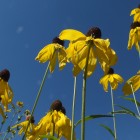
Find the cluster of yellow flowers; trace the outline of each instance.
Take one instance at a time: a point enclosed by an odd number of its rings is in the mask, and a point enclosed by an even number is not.
[[[73,74],[75,78],[80,72],[84,72],[86,78],[91,76],[94,72],[98,61],[105,75],[100,79],[99,83],[103,85],[104,90],[107,92],[109,83],[113,90],[117,89],[119,83],[121,83],[124,81],[122,77],[114,72],[113,66],[115,65],[118,59],[116,53],[110,46],[110,40],[101,38],[101,29],[97,27],[93,27],[85,34],[77,30],[71,29],[66,29],[60,32],[59,36],[54,38],[51,44],[46,45],[38,54],[35,59],[42,63],[49,61],[49,69],[51,73],[53,73],[56,65],[57,60],[58,60],[60,71],[66,66],[66,64],[71,62],[73,65]],[[19,134],[25,133],[26,139],[29,140],[39,140],[43,139],[40,135],[50,135],[55,136],[59,138],[64,137],[68,140],[72,139],[71,138],[71,133],[72,125],[70,119],[65,115],[66,113],[65,109],[62,105],[61,101],[57,100],[51,105],[49,112],[36,124],[34,122],[34,118],[31,114],[26,112],[26,120],[12,127],[12,129],[17,128],[15,127],[20,127]],[[8,111],[8,104],[12,103],[13,96],[13,92],[8,83],[10,76],[10,72],[6,69],[0,72],[0,102],[1,100],[0,112],[4,120],[5,118],[4,111]],[[128,51],[135,45],[140,57],[140,48],[139,44],[140,38],[140,7],[139,7],[132,10],[130,15],[133,15],[133,22],[131,25],[131,29],[129,34],[128,47]],[[124,93],[124,95],[130,95],[133,91],[137,91],[140,87],[140,70],[136,75],[130,78],[124,85],[122,90]],[[64,41],[69,41],[68,47],[66,49],[64,46]],[[20,106],[24,106],[22,102],[16,103]],[[75,134],[74,137],[75,140]]]
[[[37,124],[34,124],[34,117],[32,117],[31,116],[30,112],[28,111],[25,112],[26,116],[26,120],[25,121],[18,124],[12,127],[12,129],[19,127],[20,127],[20,129],[18,133],[20,135],[24,132],[25,132],[28,125],[28,123],[29,125],[28,130],[27,129],[26,135],[26,139],[29,140],[42,140],[41,135],[49,135],[47,134],[61,138],[62,136],[64,137],[68,140],[70,140],[71,136],[71,122],[69,118],[65,115],[66,111],[62,104],[60,100],[57,100],[53,102],[50,108],[50,111],[42,118],[41,119]],[[30,116],[31,118],[31,123],[29,124],[29,122]]]

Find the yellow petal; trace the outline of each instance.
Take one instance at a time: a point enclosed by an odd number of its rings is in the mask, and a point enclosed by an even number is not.
[[[110,43],[109,39],[105,39],[107,40],[96,38],[98,39],[95,39],[93,40],[96,47],[105,52],[106,52],[110,44]]]
[[[65,67],[67,62],[66,53],[64,48],[60,48],[58,51],[58,57],[59,67],[61,71],[64,67]]]
[[[112,89],[115,90],[117,89],[118,85],[117,79],[116,81],[114,78],[114,81],[110,83]]]
[[[78,65],[74,65],[73,70],[73,75],[76,76],[81,72],[81,70],[79,66]]]
[[[97,61],[94,51],[94,49],[92,48],[90,48],[89,59],[88,61],[87,74],[88,77],[91,76],[91,75],[94,71],[96,67]]]
[[[102,84],[105,92],[108,92],[108,85],[109,79],[109,75],[106,75],[102,77],[99,82],[101,83],[99,84]]]
[[[59,35],[59,37],[61,40],[65,40],[74,41],[80,39],[85,39],[86,37],[83,33],[77,30],[71,29],[67,29],[63,30]]]
[[[140,9],[138,8],[133,9],[130,13],[130,17],[131,16],[137,13],[140,13]]]
[[[122,83],[124,81],[122,77],[121,76],[117,74],[113,74],[113,78],[115,79],[120,83]]]
[[[55,50],[55,44],[50,44],[46,46],[42,49],[40,51],[35,59],[36,60],[37,60],[42,63],[46,62],[47,61],[52,58],[53,54]]]
[[[53,55],[52,59],[50,61],[50,68],[49,66],[50,69],[51,74],[53,71],[54,71],[56,63],[57,57],[57,53],[56,51]]]

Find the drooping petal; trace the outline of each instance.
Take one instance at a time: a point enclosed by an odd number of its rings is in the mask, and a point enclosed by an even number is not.
[[[73,75],[76,76],[80,73],[82,69],[79,69],[81,68],[77,65],[74,65],[73,70]]]
[[[110,42],[109,39],[105,39],[107,40],[96,38],[98,39],[93,39],[93,41],[96,47],[98,48],[104,52],[106,52],[109,46],[110,46]]]
[[[122,89],[123,93],[124,91],[124,95],[127,95],[125,96],[132,94],[132,89],[133,87],[133,91],[136,92],[139,88],[140,90],[140,75],[134,75],[136,76],[132,76],[124,85]],[[132,88],[131,89],[131,85],[132,83]]]
[[[58,51],[58,57],[59,67],[61,71],[66,65],[67,61],[66,55],[66,52],[64,48],[60,48]]]
[[[90,48],[89,59],[88,61],[87,74],[88,77],[91,76],[91,75],[94,71],[96,67],[97,61],[96,54],[95,56],[94,49],[92,48]]]
[[[113,78],[117,80],[118,83],[122,83],[124,81],[122,77],[121,76],[117,74],[113,74]]]
[[[59,35],[59,38],[62,40],[77,41],[75,40],[81,39],[85,39],[86,37],[83,33],[77,30],[71,29],[67,29],[63,30]]]
[[[103,85],[103,88],[105,92],[108,92],[108,85],[109,79],[109,75],[107,75],[103,76],[100,80],[99,83]]]
[[[50,67],[50,72],[52,73],[54,71],[56,63],[57,57],[57,53],[59,53],[55,51],[51,60],[50,61],[50,65],[49,69]]]
[[[116,90],[118,86],[118,83],[116,79],[114,79],[111,83],[110,81],[111,88],[114,90]]]
[[[46,46],[42,49],[40,51],[35,59],[36,60],[40,61],[38,62],[44,63],[52,58],[53,54],[55,50],[55,44],[50,44]]]

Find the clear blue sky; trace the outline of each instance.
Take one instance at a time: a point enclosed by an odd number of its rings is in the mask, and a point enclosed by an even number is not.
[[[11,74],[9,82],[14,92],[14,102],[19,100],[24,102],[25,108],[31,110],[37,94],[43,76],[48,63],[43,64],[39,64],[35,59],[36,56],[43,47],[51,42],[54,37],[59,35],[60,32],[64,29],[70,28],[79,30],[85,34],[89,28],[93,26],[98,26],[102,31],[102,38],[109,38],[111,42],[111,46],[116,52],[119,59],[117,63],[114,67],[115,72],[121,75],[126,80],[135,74],[140,68],[139,58],[135,48],[130,51],[127,50],[128,35],[133,18],[130,15],[130,11],[138,6],[139,0],[132,1],[124,0],[113,1],[113,0],[52,0],[1,0],[0,3],[0,70],[6,68],[10,70]],[[42,91],[34,116],[35,116],[36,124],[45,114],[47,112],[52,101],[56,99],[60,99],[65,107],[68,117],[71,118],[71,111],[73,91],[73,86],[72,65],[68,64],[63,71],[59,71],[57,66],[53,74],[49,74]],[[97,114],[106,114],[111,111],[111,100],[110,93],[105,93],[102,87],[99,83],[99,79],[103,76],[103,73],[99,65],[98,65],[93,75],[88,79],[87,86],[86,111],[86,115]],[[135,140],[140,138],[140,125],[138,120],[128,115],[118,115],[116,119],[118,140]],[[99,126],[99,124],[103,124],[107,125],[113,129],[113,123],[111,118],[102,119],[102,118],[86,122],[86,140],[92,139],[95,140],[113,140],[113,138],[106,130]],[[76,113],[75,122],[81,118],[81,100],[82,78],[82,74],[79,74],[77,82]],[[121,99],[118,97],[123,95],[122,90],[123,84],[120,84],[118,90],[114,91],[115,103],[129,108],[136,112],[135,105]],[[76,129],[76,134],[77,138],[80,138],[80,124]],[[140,100],[140,95],[136,94],[137,99]],[[19,140],[21,138],[16,136],[15,140]]]

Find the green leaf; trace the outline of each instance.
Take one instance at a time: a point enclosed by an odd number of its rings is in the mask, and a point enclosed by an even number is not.
[[[114,117],[111,115],[89,115],[91,116],[86,116],[85,119],[85,121],[91,120],[97,118],[110,117]],[[81,119],[75,123],[75,127],[81,123]]]
[[[101,124],[99,125],[102,126],[104,128],[115,138],[115,134],[114,133],[108,126]]]
[[[134,98],[130,98],[122,96],[120,97],[131,102],[135,103],[135,102]],[[136,101],[137,105],[140,106],[140,102]]]
[[[38,137],[42,138],[46,138],[50,140],[61,140],[59,139],[54,136],[48,135],[41,135]]]
[[[119,105],[115,105],[117,106],[123,109],[124,110],[121,110],[113,112],[111,113],[118,114],[128,114],[140,120],[140,116],[135,113],[129,109],[125,107]]]

